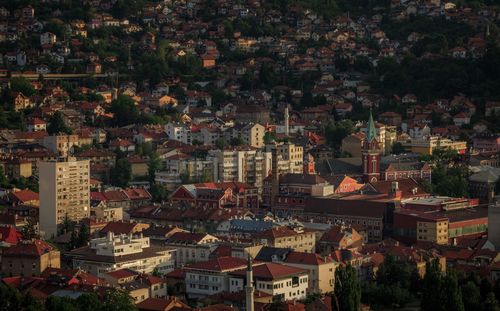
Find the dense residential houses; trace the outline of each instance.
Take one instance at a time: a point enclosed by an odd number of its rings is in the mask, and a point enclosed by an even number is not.
[[[485,58],[495,54],[490,44],[497,39],[498,7],[433,1],[393,1],[375,8],[367,4],[362,13],[326,9],[322,13],[307,2],[280,7],[259,1],[166,1],[139,3],[94,0],[73,3],[71,11],[51,0],[30,5],[10,4],[0,7],[0,93],[3,105],[0,114],[0,282],[43,302],[53,296],[73,298],[92,291],[103,301],[112,288],[126,292],[139,310],[331,310],[339,268],[352,266],[360,283],[372,285],[386,258],[407,263],[413,278],[424,278],[427,263],[435,259],[443,273],[450,268],[464,274],[477,273],[485,282],[500,279],[500,144],[499,125],[500,105],[492,76],[468,95],[469,71],[454,69],[473,64],[481,77]],[[409,62],[423,71],[449,61],[442,86],[413,83],[416,73],[403,71]],[[447,46],[434,47],[435,34],[415,26],[436,23]],[[464,32],[449,31],[450,24]]]

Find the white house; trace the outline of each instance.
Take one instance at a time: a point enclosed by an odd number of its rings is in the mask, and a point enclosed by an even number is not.
[[[46,32],[40,35],[40,43],[41,45],[50,44],[54,44],[57,40],[57,36],[54,34],[50,32]]]
[[[276,263],[258,263],[253,265],[253,278],[255,290],[263,292],[271,295],[280,297],[284,300],[300,300],[306,298],[308,286],[308,270]],[[237,292],[243,290],[246,283],[246,269],[241,269],[230,273],[229,284],[229,292]]]
[[[230,277],[228,273],[242,269],[244,270],[247,265],[247,261],[242,259],[230,257],[221,257],[208,261],[194,264],[183,267],[186,272],[185,278],[186,290],[187,296],[191,299],[204,297],[216,294],[225,291],[225,292],[229,291],[231,286],[229,282]]]
[[[171,122],[165,125],[165,131],[169,139],[174,140],[176,140],[182,142],[186,144],[191,144],[191,132],[190,127],[184,124],[173,122]]]

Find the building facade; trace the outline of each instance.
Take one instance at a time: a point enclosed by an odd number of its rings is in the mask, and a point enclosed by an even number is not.
[[[79,221],[84,218],[88,218],[90,214],[90,190],[89,167],[89,160],[77,160],[73,158],[65,158],[67,159],[56,161],[47,161],[39,163],[39,187],[41,195],[40,200],[40,230],[48,237],[57,235],[57,228],[66,218],[72,221]]]

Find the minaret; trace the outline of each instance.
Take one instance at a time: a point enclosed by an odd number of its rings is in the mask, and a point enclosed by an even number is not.
[[[289,137],[289,112],[288,103],[285,108],[284,115],[284,120],[285,132],[285,136]]]
[[[245,289],[246,295],[246,311],[254,311],[254,295],[253,278],[252,263],[252,259],[250,255],[248,255],[248,261],[246,275],[246,285]]]
[[[278,152],[276,144],[271,151],[272,155],[272,176],[271,191],[269,203],[271,208],[275,207],[274,206],[274,201],[276,197],[279,193],[279,167]]]
[[[133,70],[134,68],[134,67],[131,54],[131,45],[129,42],[128,47],[128,59],[127,66],[129,70]]]
[[[370,109],[370,115],[369,120],[367,125],[366,138],[362,148],[362,155],[363,173],[365,182],[377,182],[380,178],[380,157],[381,151],[377,139],[377,135],[375,125],[372,114]]]

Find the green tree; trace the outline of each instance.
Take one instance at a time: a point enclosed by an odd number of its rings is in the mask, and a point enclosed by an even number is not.
[[[4,172],[3,166],[0,166],[0,187],[6,188],[10,187],[10,184]]]
[[[78,235],[77,241],[78,243],[78,247],[80,247],[84,246],[88,244],[90,240],[90,235],[89,226],[85,223],[87,222],[82,222],[79,230]]]
[[[421,307],[423,311],[430,311],[439,310],[439,306],[442,306],[442,278],[439,261],[437,260],[433,260],[426,263],[426,270],[423,282],[423,287],[421,303]]]
[[[455,271],[449,270],[444,278],[443,283],[443,290],[442,290],[444,298],[444,303],[439,304],[444,307],[445,310],[456,311],[464,311],[464,304],[462,299],[462,295],[460,289],[458,285],[458,280]]]
[[[13,92],[19,92],[26,96],[32,96],[35,92],[35,90],[31,84],[30,81],[23,77],[15,77],[10,79],[10,87]]]
[[[78,309],[73,300],[70,298],[65,297],[49,296],[45,301],[45,308],[46,310],[55,311],[78,311]]]
[[[102,306],[102,304],[95,293],[85,293],[81,295],[76,299],[76,305],[78,306],[78,310],[81,311],[90,311],[99,310]]]
[[[340,310],[338,311],[355,311],[359,310],[360,304],[361,294],[361,290],[360,286],[358,282],[357,274],[355,268],[349,265],[345,267],[341,265],[336,269],[335,276],[335,287],[334,294],[336,296],[332,300],[332,309],[337,310],[335,299],[336,301],[337,299]]]
[[[35,238],[39,238],[39,236],[36,227],[36,221],[30,217],[27,217],[26,222],[26,223],[22,228],[21,232],[23,236],[24,239],[30,240]]]
[[[102,308],[99,310],[106,311],[136,311],[137,309],[132,299],[127,292],[118,289],[114,289],[109,291],[105,297]]]
[[[481,306],[481,296],[479,288],[474,282],[470,281],[469,281],[461,287],[462,296],[465,310],[468,311],[473,311],[480,310]]]
[[[276,141],[276,134],[274,132],[268,131],[264,134],[264,135],[263,139],[265,144],[270,144],[275,141]]]
[[[125,158],[124,158],[117,160],[115,166],[111,169],[110,174],[111,183],[116,186],[124,188],[127,187],[132,177],[131,165],[129,161]]]
[[[392,145],[391,149],[391,153],[397,155],[404,153],[406,151],[402,144],[400,142],[396,142]]]
[[[161,160],[156,153],[153,153],[150,158],[148,164],[148,173],[149,181],[151,184],[154,183],[155,177],[155,173],[161,169]]]
[[[167,201],[169,197],[169,193],[167,189],[161,185],[155,184],[153,184],[149,190],[152,197],[153,202],[160,202]]]
[[[121,94],[118,98],[111,103],[110,111],[114,114],[113,117],[114,124],[118,126],[123,126],[139,122],[140,118],[140,113],[134,102],[131,97]]]
[[[11,286],[6,285],[2,282],[0,282],[0,310],[2,311],[21,310],[22,301],[22,297],[20,293],[16,289],[9,287]]]
[[[244,142],[242,138],[240,137],[235,137],[231,139],[230,144],[232,146],[240,146],[244,144]]]
[[[215,144],[217,148],[222,150],[228,145],[227,141],[223,138],[220,138],[215,141]]]
[[[490,292],[487,296],[485,301],[483,302],[482,309],[484,311],[500,311],[500,308],[498,300],[495,297],[494,293]]]
[[[350,120],[343,120],[338,122],[330,122],[325,126],[324,131],[327,142],[331,145],[338,148],[341,144],[342,140],[353,132],[354,128],[354,123]]]
[[[47,127],[47,132],[51,135],[56,135],[60,133],[72,134],[72,129],[68,127],[65,123],[62,115],[60,111],[56,111],[50,118],[49,120],[49,124]]]

